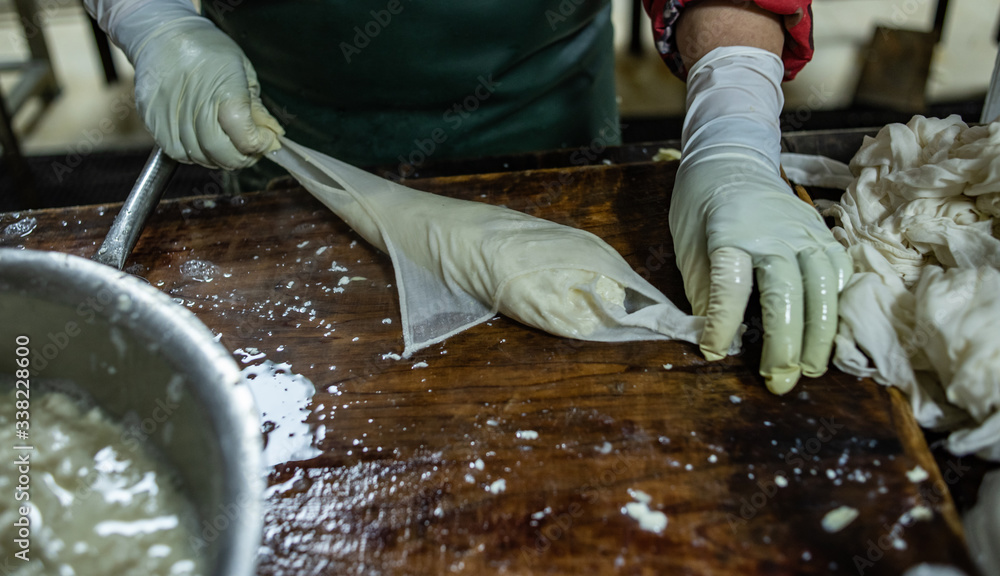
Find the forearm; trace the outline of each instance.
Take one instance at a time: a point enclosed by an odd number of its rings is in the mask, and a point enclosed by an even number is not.
[[[707,53],[718,47],[741,46],[760,48],[771,52],[780,57],[784,42],[784,31],[781,19],[778,15],[766,11],[751,3],[736,4],[729,0],[703,0],[689,6],[682,12],[677,24],[677,41],[679,50],[685,66],[689,69]]]

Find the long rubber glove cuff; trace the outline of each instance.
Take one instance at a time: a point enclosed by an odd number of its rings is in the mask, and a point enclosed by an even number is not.
[[[167,154],[179,161],[229,169],[247,167],[263,154],[280,146],[278,138],[285,131],[260,101],[260,86],[254,69],[236,43],[207,19],[198,14],[189,0],[84,0],[85,7],[136,67],[136,103],[141,116],[157,142]]]
[[[837,323],[837,295],[852,270],[850,260],[815,210],[794,196],[780,176],[780,132],[778,121],[783,102],[780,84],[784,70],[779,57],[767,51],[746,47],[726,47],[713,50],[692,67],[688,80],[688,108],[683,135],[683,154],[672,196],[669,221],[686,293],[696,314],[708,317],[699,345],[709,360],[722,359],[740,327],[756,273],[763,313],[764,341],[760,370],[770,391],[783,395],[795,385],[801,374],[817,376],[826,371]]]

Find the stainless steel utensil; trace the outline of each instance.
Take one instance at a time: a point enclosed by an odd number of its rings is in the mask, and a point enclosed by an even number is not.
[[[91,259],[122,270],[125,262],[135,245],[149,216],[157,205],[177,167],[177,162],[168,156],[157,146],[153,150],[130,193],[116,217],[108,234],[98,251]]]

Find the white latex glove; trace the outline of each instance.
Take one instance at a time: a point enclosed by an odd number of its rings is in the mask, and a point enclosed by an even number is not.
[[[212,168],[236,169],[252,165],[262,154],[280,147],[277,136],[285,133],[279,123],[267,112],[260,99],[260,88],[254,69],[237,44],[210,21],[198,14],[189,0],[83,0],[86,8],[117,45],[122,48],[136,69],[136,98],[138,110],[157,143],[169,156],[181,162],[195,163]]]
[[[758,48],[728,47],[713,50],[695,64],[688,76],[688,107],[683,136],[683,156],[674,187],[669,216],[670,228],[686,292],[696,315],[708,316],[699,347],[710,361],[724,357],[741,324],[752,288],[752,272],[756,272],[763,313],[764,341],[760,372],[772,392],[783,395],[794,387],[801,374],[814,377],[825,373],[837,327],[837,297],[852,272],[851,261],[815,209],[796,197],[779,175],[780,131],[777,120],[784,101],[780,87],[784,70],[778,56]]]

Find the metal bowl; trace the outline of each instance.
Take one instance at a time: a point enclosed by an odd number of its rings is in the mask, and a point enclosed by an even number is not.
[[[260,420],[252,397],[230,353],[214,340],[212,333],[190,312],[135,277],[82,258],[58,253],[0,248],[0,374],[13,373],[18,336],[30,338],[32,379],[71,380],[112,416],[131,423],[172,463],[200,517],[195,537],[212,575],[241,576],[253,574],[262,525],[262,492]]]

